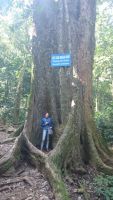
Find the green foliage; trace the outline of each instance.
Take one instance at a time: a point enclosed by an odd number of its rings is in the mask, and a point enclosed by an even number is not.
[[[109,144],[113,144],[113,121],[112,123],[113,115],[113,101],[111,104],[107,105],[105,109],[104,108],[103,112],[96,112],[95,117],[97,125],[98,128],[100,132],[104,137]]]
[[[19,82],[21,78],[21,74],[23,70],[24,72],[22,82],[22,91],[20,95],[21,97],[20,108],[19,121],[23,121],[25,116],[25,112],[27,108],[27,100],[30,92],[31,72],[32,63],[31,46],[31,42],[29,33],[29,29],[32,25],[32,21],[30,13],[31,11],[30,4],[25,5],[24,1],[12,0],[8,0],[5,3],[1,1],[1,5],[0,7],[1,11],[0,18],[0,69],[0,108],[0,118],[2,118],[6,121],[13,122],[14,120],[14,116],[15,102],[19,85]]]
[[[94,184],[96,188],[96,191],[98,195],[102,195],[105,199],[106,200],[113,200],[113,176],[103,175],[105,174],[97,176],[94,180]]]
[[[93,74],[94,81],[93,82],[94,90],[94,94],[95,114],[95,118],[99,129],[108,142],[113,143],[113,120],[112,122],[113,116],[113,44],[113,27],[112,29],[113,21],[113,14],[112,16],[113,8],[113,2],[112,0],[106,1],[108,0],[100,0],[98,4],[97,9],[97,13],[98,13],[97,17],[96,30],[96,45],[95,58]]]

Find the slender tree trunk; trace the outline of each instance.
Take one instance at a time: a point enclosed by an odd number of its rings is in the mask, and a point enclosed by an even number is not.
[[[5,97],[7,100],[8,97],[9,89],[8,76],[5,84]]]
[[[23,80],[25,68],[25,67],[24,65],[20,73],[19,80],[17,87],[17,90],[15,100],[14,113],[13,117],[14,119],[14,123],[17,124],[18,124],[20,110],[20,106],[22,93],[23,85]]]
[[[96,89],[95,94],[96,92],[95,97],[95,111],[98,112],[99,110],[99,93],[98,89],[99,85],[99,79],[98,78],[95,80],[96,84]]]
[[[113,81],[112,79],[111,90],[112,98],[113,100]]]

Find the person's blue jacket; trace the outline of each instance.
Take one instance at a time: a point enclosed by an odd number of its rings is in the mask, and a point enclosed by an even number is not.
[[[41,119],[41,127],[46,130],[50,129],[48,128],[53,128],[53,123],[52,118],[48,117],[49,118],[46,118],[45,117]]]

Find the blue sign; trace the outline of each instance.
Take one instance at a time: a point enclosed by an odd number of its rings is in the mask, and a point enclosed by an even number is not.
[[[51,57],[51,66],[54,67],[70,67],[71,65],[71,55],[69,54],[52,54]]]

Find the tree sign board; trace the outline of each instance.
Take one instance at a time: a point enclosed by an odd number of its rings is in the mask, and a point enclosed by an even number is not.
[[[71,65],[71,55],[69,54],[52,54],[51,57],[51,67],[70,67]]]

